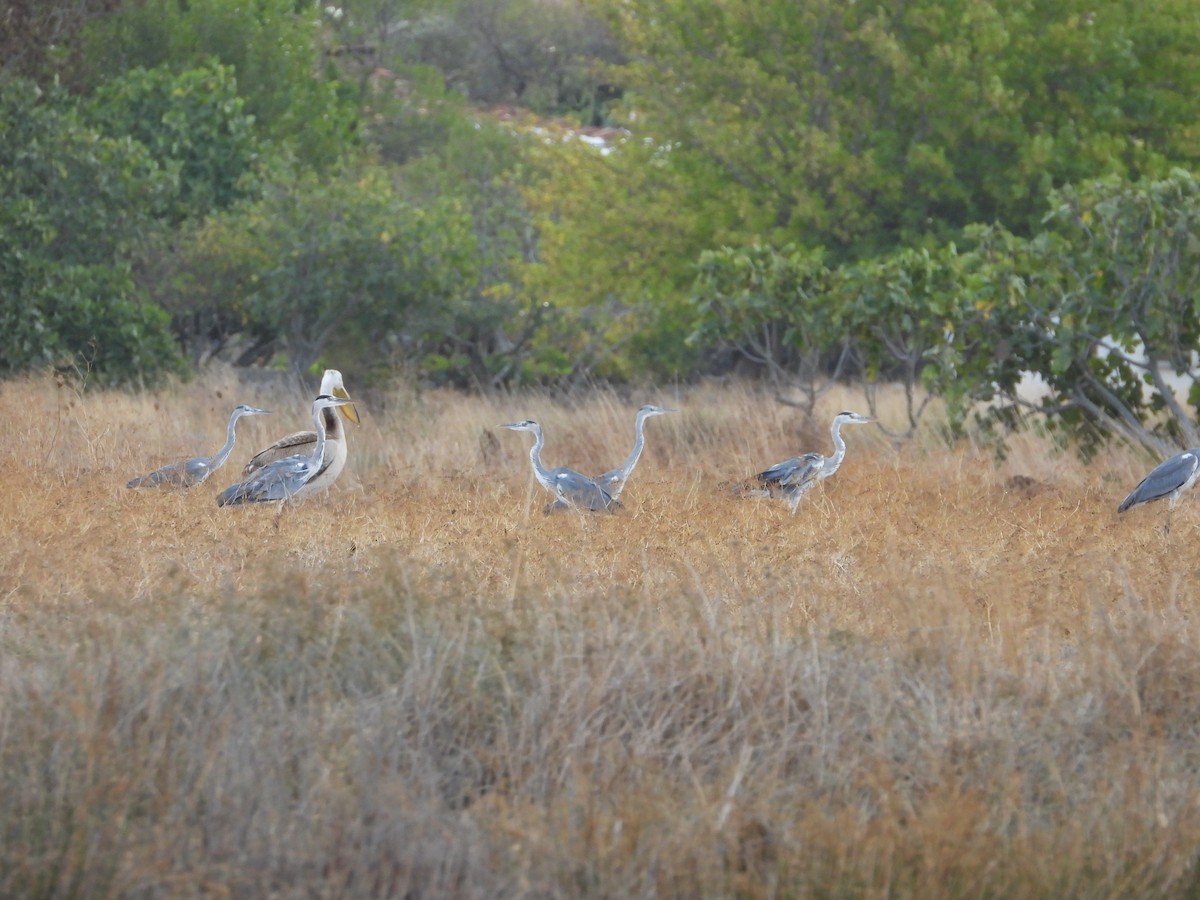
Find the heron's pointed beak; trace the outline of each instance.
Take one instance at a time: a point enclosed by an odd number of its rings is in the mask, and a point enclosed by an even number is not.
[[[354,424],[361,424],[359,415],[356,406],[353,402],[350,404],[339,406],[342,415]],[[340,386],[333,389],[333,395],[342,399],[352,400],[345,388]]]

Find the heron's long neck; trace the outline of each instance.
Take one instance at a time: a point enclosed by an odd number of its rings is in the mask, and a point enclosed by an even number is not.
[[[237,420],[240,418],[241,414],[240,410],[234,412],[231,416],[227,428],[227,439],[224,445],[213,458],[211,466],[213,470],[222,466],[232,451],[235,443],[235,429]]]
[[[832,436],[835,447],[835,453],[826,462],[822,469],[822,476],[827,477],[837,470],[844,458],[847,447],[845,442],[839,433],[844,420],[840,418],[836,418],[832,427]]]
[[[541,451],[544,445],[544,434],[540,429],[535,432],[535,441],[530,452],[530,457],[536,478],[542,486],[548,490],[554,490],[554,481],[549,472],[541,461]]]
[[[323,457],[326,443],[326,431],[322,414],[325,410],[319,410],[314,417],[317,439],[313,454],[308,460],[308,466],[315,469],[320,467],[323,461]]]
[[[644,425],[648,416],[639,413],[635,425],[635,445],[620,469],[622,479],[627,479],[636,465],[644,448]]]

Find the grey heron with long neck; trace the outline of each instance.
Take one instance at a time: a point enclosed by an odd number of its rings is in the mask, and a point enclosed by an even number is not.
[[[638,462],[643,451],[645,441],[644,432],[645,421],[650,417],[676,412],[675,409],[646,404],[638,410],[635,421],[635,441],[633,449],[622,465],[603,474],[594,479],[599,486],[610,493],[614,500],[619,497]]]
[[[224,446],[212,456],[202,456],[168,464],[148,474],[131,479],[126,486],[130,488],[167,486],[190,487],[201,484],[223,465],[231,453],[235,444],[236,434],[236,424],[241,417],[251,415],[270,414],[269,410],[262,409],[244,404],[239,404],[232,412],[227,427],[227,437]]]
[[[498,427],[534,433],[535,440],[530,452],[530,458],[535,478],[541,486],[555,496],[555,500],[546,511],[563,506],[580,506],[593,511],[611,510],[619,505],[612,495],[592,479],[577,471],[564,467],[549,469],[542,463],[541,454],[545,439],[541,426],[535,420],[528,419],[517,422],[504,424]]]
[[[323,420],[323,411],[352,403],[351,399],[324,395],[316,398],[312,407],[312,416],[317,438],[311,454],[298,454],[274,461],[255,472],[250,478],[229,487],[217,497],[217,505],[222,506],[261,502],[279,502],[281,510],[284,502],[292,502],[311,492],[311,481],[322,468],[326,442],[326,430]]]
[[[322,465],[306,487],[306,493],[318,492],[330,486],[338,479],[346,464],[348,455],[348,439],[342,417],[356,424],[361,423],[355,404],[325,409],[322,417],[325,429],[324,455]],[[318,438],[317,431],[300,431],[285,436],[252,457],[242,470],[244,480],[272,462],[292,456],[310,454]],[[350,399],[341,372],[335,369],[324,371],[318,395]]]
[[[839,468],[845,456],[847,446],[840,432],[844,424],[865,424],[873,419],[851,411],[841,411],[833,420],[831,431],[835,451],[832,456],[826,457],[819,453],[811,452],[781,462],[757,474],[755,479],[769,489],[777,490],[788,500],[791,511],[795,512],[803,496],[819,482],[833,475]]]

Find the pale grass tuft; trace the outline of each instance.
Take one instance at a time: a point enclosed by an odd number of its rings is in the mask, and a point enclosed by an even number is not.
[[[828,422],[840,408],[860,409],[855,391],[827,398],[813,423],[751,385],[714,385],[624,398],[602,390],[564,403],[536,394],[481,398],[439,391],[355,392],[365,423],[349,429],[350,461],[339,485],[273,520],[274,508],[218,509],[213,499],[257,446],[304,425],[308,399],[299,386],[243,386],[228,371],[157,394],[84,394],[37,378],[0,385],[8,524],[0,588],[0,896],[754,897],[785,896],[1185,896],[1195,892],[1200,819],[1200,659],[1196,635],[1197,497],[1184,498],[1166,534],[1161,503],[1115,515],[1147,461],[1115,448],[1088,466],[1024,437],[998,468],[984,449],[942,446],[928,433],[900,443],[867,426],[847,432],[847,462],[791,515],[784,504],[736,497],[725,485],[798,452],[829,449]],[[682,410],[648,423],[646,453],[614,515],[541,514],[547,496],[531,481],[527,441],[495,426],[530,415],[547,427],[546,463],[599,472],[619,463],[633,442],[633,412],[647,401]],[[229,410],[240,401],[276,410],[244,432],[227,471],[195,491],[127,491],[129,476],[218,442]],[[899,418],[899,400],[883,397],[879,414]]]

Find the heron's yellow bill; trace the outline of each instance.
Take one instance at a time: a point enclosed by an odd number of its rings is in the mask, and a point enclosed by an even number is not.
[[[357,412],[356,405],[352,404],[340,406],[339,410],[347,419],[355,424],[360,424],[360,418]],[[333,389],[333,395],[340,398],[349,400],[352,399],[344,387],[338,386]]]

